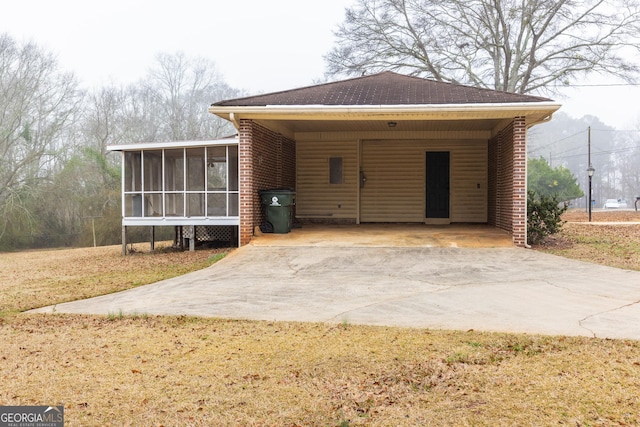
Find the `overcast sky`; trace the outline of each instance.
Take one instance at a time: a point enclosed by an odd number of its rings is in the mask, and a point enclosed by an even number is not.
[[[333,32],[343,20],[345,8],[353,4],[354,0],[183,0],[112,0],[105,2],[82,0],[13,0],[4,2],[0,16],[0,33],[6,32],[19,41],[33,41],[57,55],[61,66],[66,70],[73,71],[86,86],[93,87],[109,83],[126,84],[139,80],[154,63],[156,54],[182,51],[189,56],[205,57],[214,61],[229,86],[246,90],[251,94],[283,90],[309,85],[324,76],[324,56],[334,44]],[[622,129],[634,129],[640,117],[640,87],[583,88],[566,91],[567,98],[555,98],[564,105],[561,110],[576,118],[589,114],[597,116],[607,124]],[[581,83],[602,83],[596,80]]]

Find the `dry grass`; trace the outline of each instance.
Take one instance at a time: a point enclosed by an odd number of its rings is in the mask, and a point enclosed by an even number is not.
[[[473,426],[554,425],[589,426],[640,425],[640,341],[416,329],[281,322],[236,321],[185,317],[45,315],[15,314],[16,311],[143,284],[209,265],[218,251],[142,253],[126,258],[119,257],[119,247],[0,255],[0,304],[6,312],[0,319],[0,405],[35,405],[64,403],[66,426],[359,426],[469,425]]]
[[[121,257],[121,246],[7,253],[0,253],[0,314],[11,313],[68,301],[76,300],[115,292],[173,277],[211,265],[218,257],[227,253],[230,249],[217,249],[181,252],[170,249],[169,245],[158,245],[155,253],[148,253],[148,245],[139,244],[133,247],[134,251],[131,256]]]
[[[640,212],[632,211],[620,211],[614,210],[592,212],[592,223],[588,223],[588,214],[582,210],[571,210],[564,214],[563,219],[569,221],[564,225],[561,233],[548,239],[546,243],[536,248],[543,251],[566,257],[625,269],[640,270]],[[631,225],[608,224],[612,222],[635,222]]]
[[[552,425],[640,425],[640,343],[632,341],[441,331],[341,325],[236,321],[174,317],[102,318],[80,316],[22,315],[0,328],[2,366],[0,400],[2,404],[44,404],[64,402],[67,426],[129,425],[136,426],[359,426],[473,425],[478,426]]]

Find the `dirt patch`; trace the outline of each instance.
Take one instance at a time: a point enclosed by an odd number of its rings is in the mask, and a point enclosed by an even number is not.
[[[592,222],[640,222],[640,211],[630,210],[627,209],[623,210],[612,209],[608,210],[597,209],[592,211]],[[570,209],[563,216],[563,220],[571,222],[588,222],[588,213],[583,209]]]

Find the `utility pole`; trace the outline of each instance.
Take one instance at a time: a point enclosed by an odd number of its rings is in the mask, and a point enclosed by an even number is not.
[[[591,128],[589,125],[588,130],[588,166],[587,170],[588,176],[588,221],[591,222],[592,220],[592,178],[595,171],[592,165],[591,160]]]

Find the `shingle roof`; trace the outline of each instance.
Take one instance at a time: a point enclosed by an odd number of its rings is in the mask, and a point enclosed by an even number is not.
[[[332,106],[344,105],[398,105],[491,104],[545,102],[552,100],[545,98],[454,84],[403,75],[388,71],[372,75],[285,91],[223,101],[213,104],[215,106],[253,106],[322,105]]]

